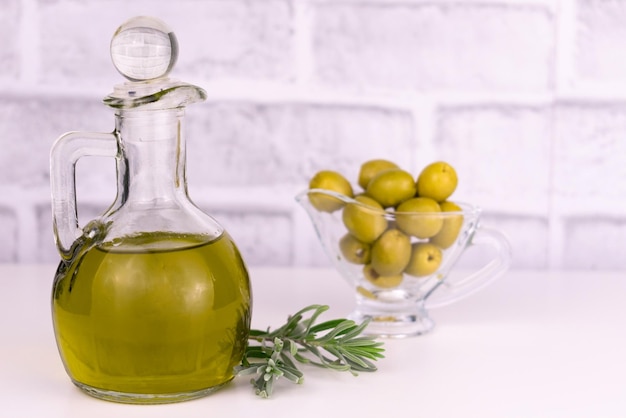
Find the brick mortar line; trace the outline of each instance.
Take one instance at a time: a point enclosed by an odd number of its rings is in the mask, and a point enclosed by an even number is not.
[[[553,80],[556,95],[564,92],[566,96],[568,91],[572,90],[571,85],[575,84],[576,77],[574,60],[576,45],[576,7],[575,2],[568,0],[559,0],[558,7],[558,13],[555,14],[556,27],[555,36],[555,58],[553,74]]]
[[[441,1],[433,0],[338,0],[307,0],[312,4],[324,4],[328,3],[335,4],[357,4],[396,5],[486,5],[517,6],[539,6],[556,8],[558,0],[445,0]]]
[[[608,103],[626,103],[626,89],[617,86],[626,87],[626,81],[622,84],[605,85],[604,88],[588,89],[577,89],[566,92],[541,91],[530,93],[526,91],[512,92],[426,92],[414,91],[410,92],[392,91],[356,92],[321,89],[317,86],[300,86],[271,83],[239,83],[212,81],[201,86],[210,94],[206,103],[233,102],[286,103],[297,103],[354,106],[376,106],[401,109],[414,107],[416,103],[428,103],[443,106],[488,104],[501,105],[547,105],[575,103],[603,104]],[[109,92],[103,93],[75,86],[66,86],[62,87],[19,83],[5,84],[0,82],[0,96],[15,98],[36,99],[68,99],[91,100],[98,104]]]
[[[307,185],[283,185],[281,186],[224,187],[202,187],[194,188],[191,199],[198,204],[220,210],[225,210],[244,213],[263,211],[264,213],[289,214],[297,204],[294,199],[299,192],[305,189]],[[4,185],[0,187],[0,205],[18,212],[23,209],[24,205],[32,207],[50,205],[50,188],[43,186],[24,188]],[[558,219],[574,218],[599,217],[610,219],[626,219],[625,215],[618,205],[601,209],[591,206],[564,207],[559,205],[553,210]],[[491,205],[488,209],[490,214],[506,216],[546,217],[546,213],[538,210],[519,211],[505,206],[500,207]],[[106,204],[111,203],[110,199],[101,198],[98,194],[82,194],[79,198],[81,204]],[[262,199],[270,195],[276,204]],[[564,198],[556,196],[554,200],[561,200]],[[290,191],[280,191],[286,188]]]
[[[35,82],[40,71],[40,64],[39,45],[40,33],[38,7],[36,0],[21,0],[20,5],[21,13],[19,27],[19,36],[20,64],[19,80],[24,83],[29,84]]]
[[[291,233],[293,246],[289,257],[295,265],[310,263],[307,253],[310,222],[293,198],[295,194],[288,190],[276,195],[276,188],[260,187],[242,187],[238,188],[205,188],[196,190],[196,194],[210,196],[202,199],[191,198],[210,214],[214,212],[227,212],[243,214],[284,215],[289,216],[292,227]],[[49,205],[49,190],[45,187],[23,190],[12,186],[0,187],[0,205],[10,208],[16,214],[18,242],[16,248],[17,262],[35,262],[37,259],[34,251],[43,237],[39,235],[37,208]],[[497,217],[544,218],[548,223],[548,269],[561,269],[563,260],[564,230],[565,221],[572,218],[593,219],[613,219],[624,220],[625,216],[618,211],[608,211],[602,214],[595,210],[580,208],[567,212],[552,210],[548,217],[543,214],[530,211],[521,212],[510,208],[502,208],[490,207],[489,216]],[[276,204],[263,201],[259,204],[259,196],[269,195],[283,203]],[[102,203],[93,196],[87,195],[82,198],[82,203]],[[48,232],[52,241],[52,231]]]
[[[16,261],[20,263],[27,262],[35,262],[37,257],[35,253],[39,242],[37,210],[37,206],[44,206],[50,202],[50,195],[49,188],[36,188],[28,189],[12,186],[4,186],[0,188],[0,204],[11,209],[16,216],[17,230]],[[52,230],[49,235],[52,237]]]
[[[295,58],[295,81],[296,85],[305,85],[309,84],[313,74],[314,67],[312,49],[312,12],[309,1],[294,1],[291,5],[294,15],[293,23],[294,39],[293,45]]]
[[[283,213],[290,212],[290,205],[280,204],[272,204],[262,201],[262,197],[271,196],[279,201],[291,201],[299,191],[303,190],[307,186],[289,185],[281,186],[229,187],[194,187],[192,199],[199,203],[207,204],[216,208],[233,209],[240,212],[247,212],[261,210]],[[21,187],[10,185],[0,185],[0,205],[19,211],[25,204],[34,206],[50,204],[51,200],[49,186]],[[80,203],[108,204],[112,201],[98,193],[88,193],[81,193],[78,197]],[[250,210],[241,210],[241,203],[245,203]],[[280,191],[288,187],[289,191]],[[198,197],[202,195],[209,196],[205,198]],[[239,205],[233,207],[229,205]]]
[[[553,163],[555,158],[557,144],[556,137],[556,123],[550,123],[549,126],[551,140],[549,144],[549,159],[551,163],[549,165],[548,198],[548,214],[547,257],[548,269],[556,269],[561,267],[563,262],[564,241],[563,234],[563,225],[560,218],[558,218],[555,208],[556,197],[554,192],[555,190],[555,167]],[[555,120],[555,111],[553,107],[550,111],[550,119]]]

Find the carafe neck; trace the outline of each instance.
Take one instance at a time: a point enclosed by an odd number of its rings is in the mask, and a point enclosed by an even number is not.
[[[184,110],[180,108],[161,110],[119,110],[116,116],[116,132],[120,145],[120,154],[118,162],[118,204],[126,204],[130,202],[147,207],[153,207],[169,203],[187,196],[187,189],[185,173],[186,156],[183,132],[183,122]]]

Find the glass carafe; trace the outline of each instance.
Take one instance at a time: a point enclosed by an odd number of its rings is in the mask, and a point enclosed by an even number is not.
[[[251,293],[247,269],[233,240],[214,219],[197,208],[188,198],[185,174],[184,106],[205,99],[206,93],[201,88],[166,78],[177,57],[176,38],[163,22],[146,16],[128,20],[115,32],[111,45],[111,56],[116,67],[129,81],[116,87],[103,101],[115,111],[115,130],[111,133],[68,133],[56,141],[51,152],[51,180],[55,239],[62,258],[55,275],[52,298],[52,314],[57,345],[67,373],[76,385],[91,395],[108,400],[132,403],[160,403],[187,400],[208,394],[234,377],[234,368],[241,360],[246,344],[250,325]],[[117,168],[117,196],[111,207],[101,216],[80,228],[76,212],[75,163],[84,156],[107,156],[115,159]]]

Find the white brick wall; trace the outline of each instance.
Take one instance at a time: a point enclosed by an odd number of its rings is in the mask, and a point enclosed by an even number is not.
[[[316,7],[316,20],[313,39],[317,78],[338,88],[355,85],[375,88],[433,90],[515,91],[528,89],[541,90],[551,85],[555,27],[552,13],[546,7],[509,6],[495,2],[480,4],[460,4],[441,2],[405,2],[399,3],[380,1],[356,3],[326,2]]]
[[[443,158],[456,166],[461,179],[456,197],[485,207],[484,223],[506,231],[513,245],[515,268],[558,269],[626,269],[626,24],[626,1],[617,0],[206,0],[80,0],[3,0],[0,9],[0,229],[0,262],[52,262],[58,259],[52,237],[49,190],[48,154],[53,141],[67,130],[110,131],[113,126],[112,112],[99,102],[121,79],[109,61],[108,45],[114,29],[127,18],[140,14],[154,15],[166,21],[176,32],[182,49],[173,76],[205,87],[210,100],[187,109],[188,177],[191,198],[222,222],[233,235],[250,265],[328,265],[307,219],[293,198],[317,169],[337,168],[354,180],[360,163],[374,157],[391,158],[415,174],[425,163]],[[81,223],[99,214],[115,195],[112,162],[95,158],[78,165],[78,192]],[[462,260],[468,265],[475,264],[480,255]]]

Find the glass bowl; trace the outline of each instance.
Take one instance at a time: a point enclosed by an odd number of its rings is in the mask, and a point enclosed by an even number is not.
[[[324,250],[340,274],[355,289],[356,307],[349,317],[357,322],[370,321],[365,333],[382,337],[400,338],[424,334],[434,328],[434,322],[428,314],[427,309],[452,303],[473,293],[502,275],[510,267],[511,249],[506,237],[498,231],[480,226],[481,209],[469,204],[455,202],[462,210],[450,212],[397,212],[392,209],[379,209],[334,192],[320,189],[309,189],[298,194],[295,199],[306,210]],[[495,249],[494,255],[486,265],[474,272],[452,279],[450,274],[461,255],[468,247],[484,244]],[[314,204],[322,199],[324,204]]]

